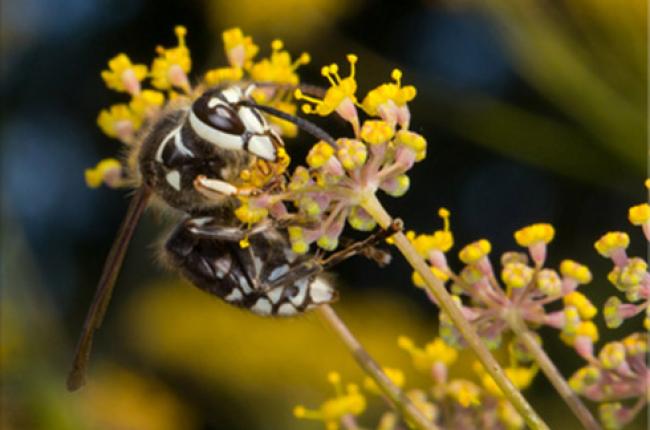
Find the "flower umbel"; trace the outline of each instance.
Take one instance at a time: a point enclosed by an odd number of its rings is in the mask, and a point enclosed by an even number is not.
[[[345,418],[352,419],[364,412],[366,405],[366,401],[356,384],[348,384],[343,388],[339,374],[331,371],[328,375],[328,380],[335,388],[336,395],[322,403],[320,407],[314,410],[308,409],[301,405],[296,406],[293,411],[294,416],[301,419],[307,419],[323,421],[327,430],[335,430],[339,429],[341,420]]]

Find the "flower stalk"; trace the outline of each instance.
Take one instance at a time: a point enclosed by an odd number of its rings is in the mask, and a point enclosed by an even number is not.
[[[416,428],[426,430],[436,430],[439,428],[432,422],[428,421],[425,417],[396,385],[391,381],[378,364],[354,336],[330,305],[322,305],[317,309],[323,319],[334,331],[347,347],[366,374],[371,378],[394,405],[396,409],[400,411],[409,423],[412,423]]]
[[[403,233],[399,232],[392,237],[396,246],[408,262],[424,280],[426,290],[434,297],[443,311],[448,314],[453,323],[477,356],[480,361],[505,396],[524,419],[531,429],[545,429],[549,428],[533,409],[523,396],[506,377],[502,368],[489,351],[464,316],[440,281],[434,277],[428,266]],[[387,228],[393,220],[373,193],[366,196],[361,205],[366,212],[383,228]]]
[[[513,332],[526,348],[528,353],[532,356],[534,360],[551,383],[560,396],[573,412],[586,430],[599,430],[602,428],[591,413],[580,399],[573,391],[565,379],[528,329],[524,321],[515,313],[511,313],[506,320],[510,328]]]

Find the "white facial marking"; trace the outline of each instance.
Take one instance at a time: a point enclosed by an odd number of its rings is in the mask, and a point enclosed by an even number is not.
[[[267,296],[271,301],[274,304],[278,302],[285,288],[281,287],[277,287],[267,292]]]
[[[313,303],[317,304],[330,302],[333,296],[333,291],[332,287],[321,278],[316,277],[310,285],[310,297]]]
[[[181,183],[180,185],[181,180],[180,173],[176,170],[172,170],[166,174],[166,180],[170,185],[171,186],[178,191],[180,191],[181,187]]]
[[[236,302],[240,301],[243,297],[243,296],[240,290],[236,288],[234,288],[229,295],[224,297],[224,299],[228,302]]]
[[[219,180],[207,178],[198,178],[201,185],[213,191],[226,195],[232,195],[237,192],[237,188],[227,182]]]
[[[212,97],[208,102],[207,104],[208,108],[212,109],[213,108],[220,104],[223,104],[223,101],[216,97]]]
[[[192,112],[190,112],[189,117],[191,127],[196,134],[203,139],[221,148],[229,150],[239,150],[243,149],[243,140],[241,136],[237,134],[233,134],[225,133],[206,124],[202,121]]]
[[[272,282],[274,281],[289,271],[289,266],[286,264],[283,265],[275,268],[270,274],[268,278],[268,281]]]
[[[178,127],[169,132],[161,142],[158,148],[157,149],[155,158],[157,162],[162,162],[162,154],[168,142],[174,135],[175,134],[179,132],[181,127]]]
[[[288,303],[283,303],[278,309],[277,313],[278,315],[287,316],[294,315],[297,313],[297,309],[292,305]]]
[[[305,278],[304,282],[298,282],[294,285],[298,288],[298,292],[294,297],[290,297],[290,301],[296,306],[300,306],[303,302],[305,298],[308,287],[307,281]]]
[[[265,124],[259,120],[257,116],[253,112],[251,108],[246,107],[242,107],[238,110],[238,114],[242,122],[248,131],[255,133],[263,133],[265,130]]]
[[[260,315],[270,315],[272,310],[272,306],[270,301],[265,298],[260,298],[251,309],[254,312]]]
[[[276,149],[271,141],[270,137],[262,135],[253,135],[250,139],[248,143],[248,150],[252,153],[266,160],[271,161],[275,161],[276,157]]]
[[[199,226],[202,226],[211,221],[215,218],[211,217],[202,217],[200,218],[192,218],[190,221],[191,224]]]
[[[182,140],[181,132],[181,128],[178,128],[175,134],[174,138],[174,142],[177,149],[184,155],[190,157],[194,157],[194,153],[185,146]]]
[[[234,103],[239,102],[242,98],[242,93],[240,88],[235,86],[226,89],[221,92],[221,95],[230,103]]]

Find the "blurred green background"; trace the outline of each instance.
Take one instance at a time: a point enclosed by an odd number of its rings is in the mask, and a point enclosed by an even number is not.
[[[412,128],[429,138],[428,158],[413,170],[411,191],[402,199],[385,202],[392,213],[418,232],[440,227],[435,211],[442,205],[452,210],[452,228],[460,246],[483,236],[491,239],[496,255],[514,247],[513,230],[538,220],[553,223],[558,233],[549,251],[552,266],[569,257],[590,265],[596,278],[585,290],[599,307],[614,291],[605,278],[609,263],[596,255],[592,243],[606,230],[621,229],[632,232],[634,255],[646,253],[640,233],[627,227],[627,207],[646,198],[642,183],[646,176],[647,8],[644,0],[430,0],[393,2],[365,0],[186,1],[122,0],[8,0],[1,2],[0,127],[2,158],[1,351],[2,429],[217,429],[320,428],[320,423],[298,422],[290,414],[294,404],[316,405],[331,393],[324,374],[334,368],[348,381],[362,378],[351,357],[315,315],[288,320],[261,319],[223,304],[161,270],[154,257],[160,226],[154,216],[145,217],[133,241],[104,325],[96,339],[88,386],[79,392],[67,393],[64,382],[76,340],[106,254],[127,205],[126,193],[107,189],[91,190],[84,186],[83,169],[118,151],[118,144],[101,134],[94,121],[100,109],[123,99],[106,89],[98,76],[109,58],[124,50],[137,62],[150,63],[157,44],[174,45],[173,25],[186,24],[196,74],[225,63],[220,36],[224,29],[238,25],[266,51],[272,38],[281,37],[291,53],[310,52],[313,58],[302,74],[305,83],[324,84],[319,67],[356,52],[361,93],[387,80],[393,67],[404,70],[404,82],[418,87],[418,96],[412,105]],[[410,269],[398,258],[383,271],[364,260],[347,261],[336,270],[342,300],[335,306],[373,355],[385,365],[410,369],[408,357],[396,348],[396,336],[404,333],[423,343],[435,334],[436,311],[410,282]],[[553,428],[578,428],[570,414],[541,375],[526,394]],[[566,376],[581,365],[574,353],[561,344],[553,331],[541,330],[548,350]],[[641,328],[639,318],[613,333],[601,330],[605,341]],[[302,136],[289,144],[290,153],[303,155],[310,141]],[[407,372],[408,386],[425,386],[423,377]],[[322,123],[334,134],[345,131],[338,123]],[[380,403],[375,402],[364,425],[370,426]]]

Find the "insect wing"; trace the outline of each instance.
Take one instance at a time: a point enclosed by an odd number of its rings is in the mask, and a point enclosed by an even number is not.
[[[67,380],[67,386],[70,391],[77,390],[85,384],[85,373],[91,350],[94,332],[100,327],[111,297],[115,283],[125,256],[128,245],[133,235],[138,222],[146,207],[151,193],[147,187],[141,187],[133,197],[105,263],[93,300],[87,314],[73,360],[72,367]]]

